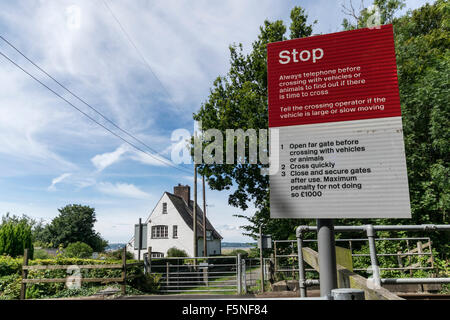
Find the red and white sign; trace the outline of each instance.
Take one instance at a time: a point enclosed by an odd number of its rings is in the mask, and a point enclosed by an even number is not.
[[[410,217],[409,195],[403,139],[401,115],[392,24],[373,29],[361,29],[267,44],[268,74],[269,128],[279,132],[279,173],[270,176],[271,204],[271,218],[379,218],[383,217],[402,218]]]

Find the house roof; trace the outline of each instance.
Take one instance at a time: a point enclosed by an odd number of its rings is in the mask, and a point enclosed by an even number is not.
[[[193,213],[194,201],[190,200],[189,205],[180,197],[171,193],[166,192],[169,198],[173,203],[187,225],[193,230]],[[197,231],[198,237],[203,237],[203,216],[204,218],[203,212],[197,203]],[[215,229],[206,217],[206,230],[212,232],[213,237],[218,239],[222,239],[222,237]]]

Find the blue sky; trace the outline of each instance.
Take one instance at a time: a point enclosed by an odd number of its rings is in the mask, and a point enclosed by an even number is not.
[[[290,9],[296,5],[304,6],[311,21],[318,20],[313,33],[340,32],[343,15],[340,6],[343,1],[324,0],[304,1],[225,0],[221,1],[194,0],[136,1],[105,0],[140,51],[134,49],[102,0],[0,1],[0,34],[65,85],[120,126],[134,135],[165,157],[171,157],[171,132],[181,127],[193,132],[192,115],[206,99],[214,78],[226,73],[229,66],[228,46],[232,43],[242,43],[247,51],[255,39],[264,20],[282,19],[288,25]],[[98,221],[95,228],[110,242],[125,242],[131,238],[135,221],[148,215],[164,191],[171,191],[176,183],[193,184],[192,175],[175,169],[133,149],[80,114],[0,56],[0,213],[24,214],[50,222],[58,213],[57,209],[73,202],[95,207]],[[226,204],[229,193],[207,190],[208,216],[226,241],[249,241],[238,228],[246,221],[231,216],[235,214],[253,214],[254,207],[244,212]],[[96,119],[102,121],[89,108],[70,96],[4,43],[0,40],[0,50],[46,84]],[[427,1],[407,1],[407,8],[417,8]]]

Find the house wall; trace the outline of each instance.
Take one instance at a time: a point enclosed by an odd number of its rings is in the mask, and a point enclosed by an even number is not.
[[[165,257],[169,248],[175,247],[185,251],[189,256],[193,256],[193,245],[192,241],[193,237],[193,232],[185,222],[165,192],[150,215],[147,221],[144,222],[148,224],[147,246],[152,246],[152,252],[163,252]],[[152,239],[152,227],[157,225],[168,225],[168,238],[162,239]],[[173,238],[173,226],[178,225],[178,238]],[[163,202],[167,203],[167,214],[163,214]],[[132,251],[137,259],[138,251],[133,249]],[[141,250],[141,259],[143,254],[147,250]]]
[[[152,252],[160,252],[167,256],[167,251],[173,247],[183,250],[191,257],[194,255],[193,240],[193,231],[185,222],[165,192],[148,218],[149,219],[143,222],[148,224],[147,245],[152,247]],[[152,239],[152,226],[156,226],[159,225],[168,225],[168,238],[162,239]],[[207,248],[209,256],[221,254],[221,239],[214,239],[207,242],[208,248]],[[133,253],[136,259],[138,258],[138,250],[134,250],[134,239],[127,246],[127,250]],[[203,240],[201,237],[198,241],[198,256],[204,256],[203,251]],[[173,238],[173,226],[178,225],[178,238]],[[163,203],[167,202],[167,214],[163,214]],[[146,249],[141,251],[141,259],[143,258],[143,254],[148,251]]]
[[[207,242],[207,246],[208,256],[219,255],[221,254],[221,240],[219,239],[214,239],[212,240],[208,240]],[[203,238],[199,238],[201,239],[198,239],[198,256],[204,256],[203,249]]]

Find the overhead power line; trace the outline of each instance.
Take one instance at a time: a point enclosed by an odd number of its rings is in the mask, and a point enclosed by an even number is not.
[[[69,89],[51,75],[41,67],[29,58],[20,50],[7,40],[7,39],[0,35],[0,38],[17,52],[34,66],[43,73],[51,79],[67,92],[77,99],[96,113],[100,116],[106,121],[113,125],[116,128],[125,134],[146,147],[151,151],[157,154],[162,158],[168,161],[166,164],[172,165],[172,162],[170,160],[161,155],[154,149],[141,140],[136,137],[120,127],[102,113],[88,103],[83,99]],[[166,163],[163,160],[162,162]]]
[[[148,68],[151,73],[156,79],[165,92],[165,93],[169,99],[169,102],[173,105],[171,101],[170,102],[171,96],[171,95],[162,82],[153,70],[151,66],[147,60],[133,40],[131,36],[129,34],[125,29],[123,25],[118,18],[114,13],[111,8],[108,4],[106,0],[103,0],[104,5],[106,6],[111,15],[119,26],[121,30],[130,43],[134,48],[144,63]]]
[[[170,162],[163,161],[160,157],[156,157],[156,156],[148,152],[137,146],[133,143],[127,140],[104,125],[76,106],[68,100],[48,86],[30,73],[14,61],[1,51],[0,50],[0,54],[9,61],[15,66],[51,92],[58,97],[89,119],[101,127],[121,140],[134,148],[139,151],[151,157],[156,160],[172,167],[183,172],[190,173],[187,169],[179,167]],[[119,127],[113,122],[104,116],[94,108],[88,104],[83,100],[73,93],[52,77],[45,71],[34,63],[16,48],[14,47],[18,52],[40,70],[43,72],[62,87],[85,104],[102,116],[106,120],[111,123],[117,128],[131,137],[139,141],[141,141]],[[0,36],[0,38],[12,46],[4,37]]]

